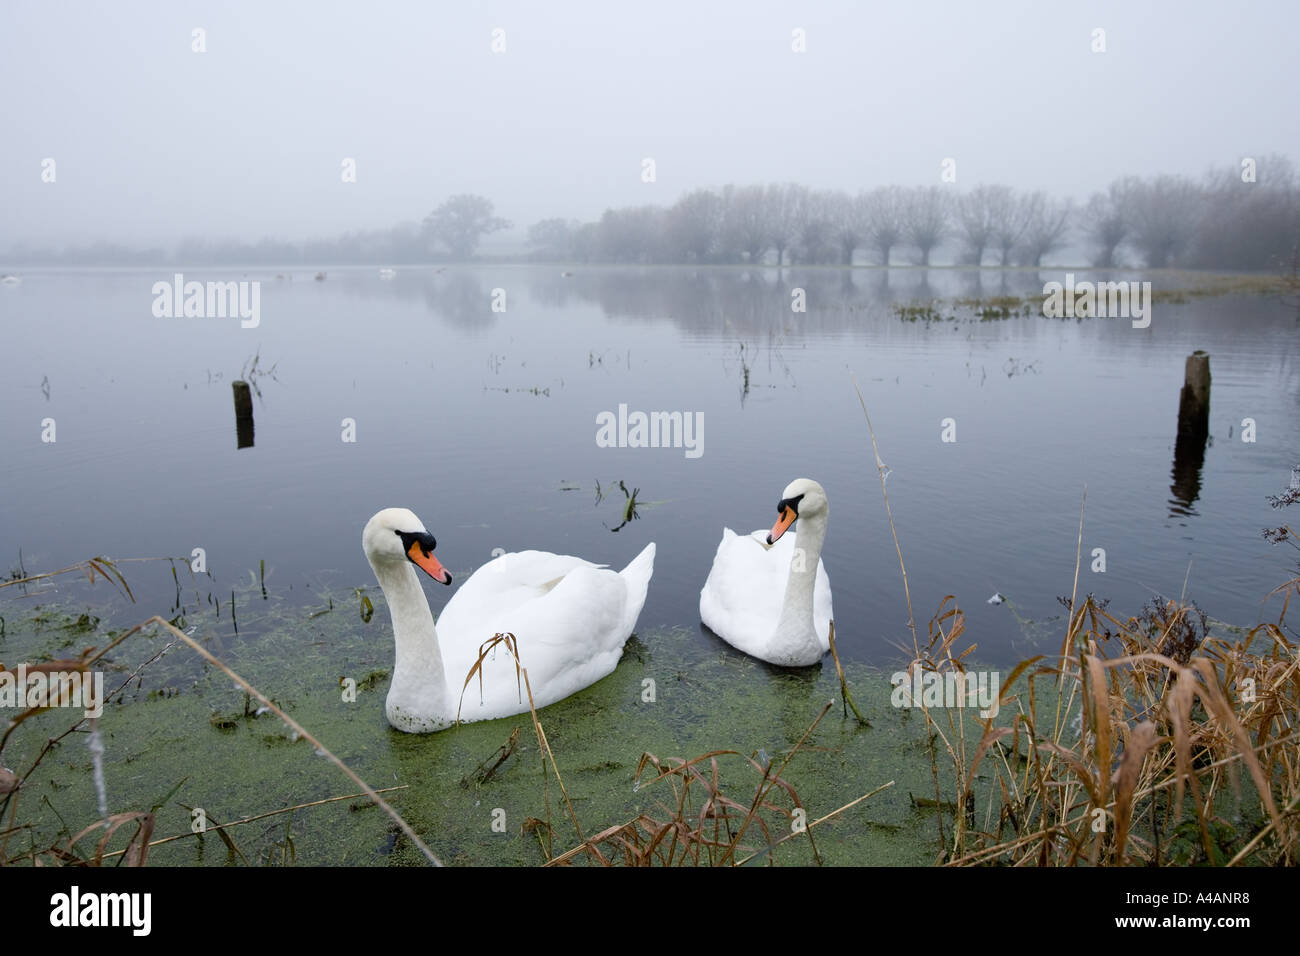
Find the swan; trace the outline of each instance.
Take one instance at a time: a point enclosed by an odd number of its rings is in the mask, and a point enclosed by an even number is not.
[[[726,527],[700,598],[700,618],[706,626],[734,648],[773,664],[787,667],[815,665],[829,649],[829,627],[832,616],[831,588],[820,555],[826,532],[828,504],[824,489],[815,480],[800,478],[787,485],[777,506],[779,517],[770,532],[762,530],[741,537]],[[796,519],[800,522],[797,535],[785,535]]]
[[[613,672],[643,606],[653,571],[655,545],[651,543],[619,573],[576,557],[536,551],[501,554],[483,566],[461,586],[438,617],[437,630],[415,569],[448,586],[452,577],[434,556],[436,541],[413,511],[390,507],[375,514],[363,528],[362,547],[389,605],[396,648],[395,666],[386,702],[386,718],[395,729],[410,733],[430,733],[460,721],[488,720],[529,711],[529,698],[510,653],[498,646],[483,661],[481,695],[478,673],[468,687],[465,680],[479,657],[480,647],[498,633],[514,633],[521,667],[526,668],[534,702],[538,709],[576,693]]]

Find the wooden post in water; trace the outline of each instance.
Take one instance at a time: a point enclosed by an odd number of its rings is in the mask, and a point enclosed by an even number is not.
[[[1180,397],[1179,420],[1179,435],[1200,438],[1208,437],[1208,430],[1211,378],[1208,353],[1198,349],[1185,360],[1185,381]]]
[[[1171,515],[1195,514],[1194,504],[1199,496],[1202,470],[1209,433],[1209,409],[1211,378],[1208,353],[1198,349],[1185,360],[1185,381],[1180,394],[1178,421],[1172,472],[1172,486]]]
[[[237,434],[237,448],[254,447],[254,429],[253,406],[250,386],[246,381],[237,380],[232,383],[235,410]]]

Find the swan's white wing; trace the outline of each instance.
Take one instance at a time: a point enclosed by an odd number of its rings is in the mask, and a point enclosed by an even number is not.
[[[832,599],[828,576],[825,570],[824,564],[819,557],[819,562],[814,587],[813,613],[814,627],[816,631],[824,652],[829,650],[829,625],[833,616]]]
[[[709,576],[701,592],[700,613],[702,622],[726,641],[744,652],[760,656],[779,620],[794,545],[793,536],[785,536],[769,549],[765,546],[766,528],[740,537],[727,528],[718,547]]]
[[[503,555],[479,570],[460,589],[436,622],[449,682],[458,697],[466,676],[477,659],[480,646],[498,633],[514,633],[522,666],[526,667],[535,705],[540,708],[576,692],[613,672],[644,600],[653,564],[654,546],[650,545],[622,574],[574,557],[535,552]],[[478,674],[465,692],[461,718],[473,720],[509,715],[527,709],[527,695],[516,676],[514,659],[499,646],[483,664],[483,689],[480,697]]]
[[[466,624],[481,621],[489,613],[512,609],[548,594],[567,574],[578,568],[598,568],[605,567],[571,556],[530,550],[501,555],[486,563],[458,588],[437,619],[439,633],[446,627],[454,631]]]
[[[769,641],[780,619],[797,535],[787,533],[769,548],[765,545],[768,529],[760,529],[741,537],[726,528],[700,598],[700,619],[716,634],[741,651],[765,659],[770,652]],[[819,559],[814,588],[814,626],[824,650],[829,650],[829,622],[832,617],[831,590],[823,562]]]

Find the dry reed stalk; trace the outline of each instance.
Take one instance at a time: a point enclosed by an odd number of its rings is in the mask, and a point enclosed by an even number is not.
[[[264,819],[300,810],[367,796],[364,792],[325,798],[246,817],[226,823],[208,826],[204,832],[216,832],[255,822]],[[150,849],[154,847],[189,838],[200,837],[202,833],[188,832],[150,841],[148,845]],[[409,785],[400,785],[376,790],[379,795],[408,789]],[[107,860],[124,854],[127,850],[118,850],[103,855],[103,859]]]
[[[498,646],[503,646],[515,662],[517,682],[521,680],[527,694],[530,713],[542,757],[544,782],[549,780],[544,771],[548,758],[561,792],[572,824],[581,842],[585,845],[586,841],[543,727],[538,717],[526,667],[522,665],[518,651],[517,637],[512,633],[498,633],[482,643],[476,660],[466,677],[462,690],[461,699],[462,705],[464,692],[476,673],[479,677],[481,693],[483,676],[482,665],[488,654]],[[546,795],[546,814],[547,842],[544,848],[549,859],[551,833],[549,792],[547,788]],[[603,861],[599,851],[592,848],[593,855]],[[458,721],[460,711],[458,705]]]
[[[674,758],[661,759],[650,753],[642,753],[635,775],[637,789],[666,780],[672,791],[672,807],[660,804],[667,816],[661,819],[644,812],[626,822],[607,827],[576,846],[547,861],[546,866],[564,865],[580,854],[604,844],[618,849],[627,865],[741,865],[767,854],[772,865],[771,849],[796,837],[806,835],[816,861],[821,862],[811,829],[894,784],[892,780],[815,821],[794,826],[795,814],[805,811],[796,791],[783,777],[784,771],[834,703],[828,702],[777,768],[730,750],[715,750],[690,759]],[[752,799],[743,803],[724,794],[719,777],[718,757],[742,758],[761,775]],[[737,860],[741,839],[751,827],[762,833],[763,847]],[[764,813],[774,814],[791,819],[791,832],[774,840]],[[776,789],[784,791],[795,809],[787,810],[769,798]],[[696,788],[706,795],[697,808],[691,799]],[[656,772],[652,779],[641,781],[648,768]],[[601,855],[599,862],[610,866],[610,861]]]
[[[895,785],[895,781],[891,780],[808,824],[806,828],[810,831],[815,827],[837,816],[878,793]],[[799,834],[791,833],[783,837],[764,850],[755,853],[736,862],[735,866],[742,866],[762,853],[769,852],[777,846],[793,838]]]
[[[1076,679],[1088,681],[1093,741],[1077,751],[1050,739],[1037,740],[1036,749],[1057,755],[1088,798],[1085,805],[1063,795],[1058,822],[984,850],[954,856],[952,863],[979,863],[1006,853],[1015,864],[1029,861],[1024,850],[1037,848],[1038,862],[1071,862],[1084,851],[1092,862],[1128,863],[1130,845],[1139,848],[1142,860],[1152,860],[1160,845],[1132,833],[1134,806],[1162,789],[1176,791],[1166,813],[1176,815],[1184,786],[1192,787],[1196,827],[1208,859],[1218,854],[1210,832],[1210,809],[1218,795],[1221,768],[1244,764],[1254,784],[1268,825],[1228,862],[1238,863],[1272,833],[1276,856],[1294,855],[1294,828],[1287,825],[1287,811],[1278,812],[1271,788],[1278,776],[1266,768],[1279,767],[1288,772],[1287,757],[1295,748],[1280,745],[1295,739],[1295,733],[1268,739],[1264,727],[1278,711],[1278,689],[1295,679],[1294,659],[1272,663],[1263,669],[1275,679],[1248,712],[1234,713],[1216,663],[1244,653],[1251,636],[1239,646],[1210,641],[1210,657],[1194,657],[1185,664],[1143,648],[1142,630],[1130,625],[1121,632],[1131,653],[1109,659],[1084,654]],[[1104,839],[1088,826],[1098,808],[1111,814],[1115,822],[1114,839]],[[1015,789],[1028,783],[999,773],[1007,805],[1014,802]],[[1029,798],[1048,802],[1055,779],[1039,780]],[[1124,750],[1112,774],[1109,741],[1119,741]],[[1297,695],[1293,685],[1290,689],[1288,720],[1295,720]],[[977,753],[977,765],[997,740],[985,739]],[[1153,700],[1130,692],[1135,685],[1160,696]],[[1294,794],[1294,776],[1283,777],[1284,793]],[[1222,755],[1207,763],[1194,756],[1199,752]],[[1148,679],[1158,672],[1173,676],[1173,681]],[[1193,716],[1196,700],[1203,706],[1204,719]],[[1006,737],[1005,729],[998,729],[987,737]],[[1278,652],[1296,654],[1294,648]]]
[[[908,627],[913,639],[914,664],[920,659],[921,654],[906,569],[887,492],[887,468],[879,454],[877,441],[861,389],[854,373],[850,372],[865,418],[872,444],[873,457],[881,486],[883,499],[900,567],[908,616]],[[933,737],[928,734],[932,779],[934,787],[936,806],[940,801],[940,788],[937,756],[933,743]],[[922,708],[928,729],[936,726],[932,716],[923,700]],[[937,811],[936,820],[938,826],[940,843],[944,843],[942,811]]]
[[[22,585],[79,571],[85,573],[91,585],[95,582],[97,574],[114,584],[134,603],[134,597],[125,579],[117,569],[113,560],[103,556],[97,556],[65,568],[14,579],[0,581],[0,589],[11,586]],[[159,560],[170,560],[161,557]],[[141,560],[155,560],[153,559],[137,559]]]
[[[189,636],[158,616],[154,616],[121,635],[115,644],[135,633],[155,624],[168,631],[228,677],[306,740],[350,779],[359,786],[366,796],[386,813],[421,852],[429,862],[437,866],[443,865],[439,859],[410,826],[378,793],[304,728],[290,717],[277,705]]]
[[[840,684],[844,706],[844,716],[847,717],[847,709],[851,708],[859,723],[870,728],[870,723],[860,712],[850,694],[844,672],[839,659],[835,642],[835,630],[833,619],[829,624],[828,640],[830,649]]]

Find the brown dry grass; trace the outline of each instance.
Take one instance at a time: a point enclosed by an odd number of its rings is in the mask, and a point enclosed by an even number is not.
[[[1163,648],[1180,628],[1196,628],[1200,612],[1192,605],[1169,601],[1121,622],[1088,596],[1069,616],[1070,650],[1058,659],[1025,661],[1016,669],[1025,686],[1003,689],[1003,702],[1014,710],[1009,726],[986,721],[975,755],[960,781],[963,796],[984,801],[985,813],[980,827],[958,828],[946,855],[950,864],[1070,865],[1295,864],[1297,857],[1297,809],[1300,805],[1300,646],[1285,635],[1285,607],[1277,623],[1263,623],[1238,640],[1202,636],[1195,648],[1171,657]],[[990,779],[976,790],[973,783],[977,769]],[[1287,585],[1287,595],[1300,592],[1299,578]],[[1065,716],[1080,714],[1077,725]]]
[[[1300,576],[1273,590],[1283,600],[1277,622],[1260,624],[1236,641],[1209,635],[1206,617],[1192,602],[1160,601],[1122,622],[1091,596],[1078,600],[1084,511],[1081,506],[1074,581],[1060,654],[1022,660],[1002,683],[998,708],[1011,707],[1013,716],[975,721],[969,708],[923,708],[935,791],[933,802],[944,864],[953,865],[1296,865],[1300,844],[1300,643],[1288,636],[1286,618],[1292,596],[1300,595]],[[910,668],[933,672],[966,671],[963,661],[975,645],[956,653],[965,620],[951,595],[944,598],[929,627],[929,641],[923,649],[913,622],[907,576],[885,487],[885,468],[867,415],[867,424],[903,578],[915,653]],[[950,801],[944,801],[942,763],[951,767]]]
[[[548,866],[570,866],[579,856],[598,866],[741,866],[762,856],[769,865],[775,864],[774,849],[792,838],[806,837],[816,861],[821,864],[812,829],[893,785],[893,780],[811,822],[794,786],[785,778],[785,771],[835,702],[828,702],[779,765],[731,750],[719,749],[688,759],[641,753],[633,783],[637,791],[666,780],[672,796],[626,822],[609,826],[590,837],[585,837],[536,708],[526,668],[520,659],[516,635],[503,633],[484,641],[462,687],[462,698],[476,674],[481,678],[485,656],[500,646],[516,661],[516,679],[528,696],[530,714],[541,755],[546,819],[527,819],[522,828],[537,835]],[[556,856],[549,787],[553,775],[579,843]],[[759,775],[750,796],[738,800],[723,785],[719,759]],[[750,845],[741,842],[751,832],[759,842]]]

